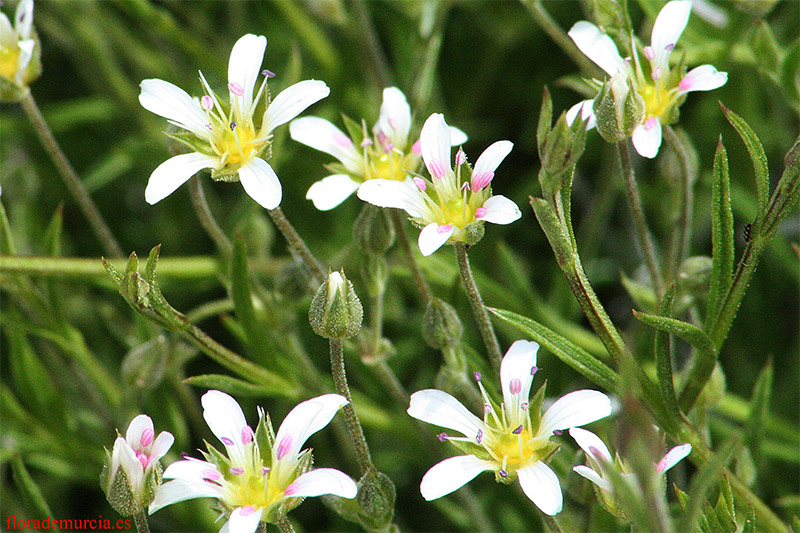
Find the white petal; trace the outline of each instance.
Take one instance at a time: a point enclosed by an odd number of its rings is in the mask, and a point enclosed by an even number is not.
[[[162,484],[158,487],[154,501],[150,505],[147,512],[151,514],[168,505],[191,499],[206,497],[220,497],[220,492],[211,485],[203,483],[193,483],[180,480],[173,480]]]
[[[405,96],[399,89],[392,87],[384,89],[383,94],[383,101],[380,110],[380,114],[378,124],[380,129],[395,146],[397,148],[404,151],[407,143],[411,122],[411,112]]]
[[[419,191],[415,190],[415,185],[410,185],[406,182],[402,182],[394,180],[378,179],[370,179],[360,185],[358,189],[358,197],[362,200],[377,206],[403,209],[410,215],[414,217],[422,216],[418,204]]]
[[[15,30],[21,41],[30,37],[33,18],[33,12],[34,4],[33,0],[22,0],[18,5],[15,12]]]
[[[312,148],[330,154],[342,163],[347,169],[355,174],[364,174],[364,168],[363,157],[347,135],[329,121],[318,117],[309,116],[296,119],[290,123],[290,134],[291,138]]]
[[[431,223],[424,227],[420,232],[418,243],[419,248],[423,256],[428,256],[432,254],[449,240],[455,230],[455,226],[449,225],[440,225],[436,223]]]
[[[431,424],[457,431],[469,438],[475,438],[484,426],[483,421],[471,413],[455,398],[446,392],[435,389],[428,389],[413,393],[410,398],[410,405],[407,411],[410,416]]]
[[[335,208],[354,193],[359,187],[359,183],[355,181],[349,176],[345,174],[334,174],[314,183],[309,189],[306,195],[306,199],[312,200],[315,206],[318,210],[325,211]]]
[[[255,532],[259,525],[263,511],[263,507],[254,508],[250,507],[237,507],[231,514],[229,520],[226,525],[231,533],[251,533]]]
[[[205,113],[198,102],[182,89],[168,82],[158,79],[146,79],[141,82],[141,92],[139,96],[140,104],[146,109],[169,120],[176,125],[205,138],[209,136],[209,131],[206,127],[208,120]]]
[[[508,412],[514,405],[518,406],[522,403],[527,403],[530,395],[530,390],[533,377],[533,369],[536,365],[539,343],[523,340],[518,340],[511,345],[502,360],[500,370],[500,376],[505,408]],[[515,395],[511,392],[512,380],[519,380],[520,392]]]
[[[230,93],[232,103],[239,103],[238,108],[244,115],[238,116],[239,120],[251,115],[250,109],[253,102],[253,93],[257,79],[260,73],[267,42],[266,37],[247,34],[237,40],[232,49],[229,61],[228,72],[228,84],[236,84],[244,90],[241,96]]]
[[[462,145],[467,142],[468,138],[467,134],[460,129],[453,126],[449,126],[450,140],[451,146],[458,146]]]
[[[129,445],[136,447],[141,447],[141,438],[145,430],[153,431],[153,423],[151,418],[144,414],[140,414],[133,419],[130,423],[127,430],[125,439]]]
[[[496,195],[489,198],[483,205],[486,210],[485,215],[480,219],[488,222],[505,225],[513,222],[522,217],[521,212],[517,205],[509,199],[501,195]]]
[[[33,56],[35,45],[35,41],[32,39],[18,41],[19,52],[17,66],[17,77],[20,81],[24,72]]]
[[[151,449],[151,455],[154,461],[160,460],[168,451],[174,443],[174,436],[170,433],[166,431],[162,431],[156,438]]]
[[[527,497],[544,513],[551,516],[557,514],[562,510],[563,498],[559,481],[555,473],[544,462],[538,461],[531,465],[517,470],[520,484]]]
[[[728,76],[726,72],[719,72],[713,65],[703,65],[695,68],[690,71],[683,77],[678,86],[680,95],[686,93],[693,91],[707,91],[716,89],[724,85],[727,81]]]
[[[246,192],[249,196],[267,210],[275,209],[279,205],[282,198],[282,189],[280,181],[271,166],[265,160],[255,157],[249,162],[238,170],[240,181]]]
[[[602,478],[600,474],[594,470],[584,465],[573,466],[574,471],[583,477],[589,480],[602,489],[611,492],[612,488],[610,482]]]
[[[327,494],[331,494],[346,498],[354,498],[357,493],[357,485],[350,477],[336,469],[326,468],[318,468],[310,471],[298,477],[295,481],[290,484],[293,490],[291,494],[292,497],[313,497]]]
[[[435,113],[428,118],[423,126],[420,136],[420,145],[423,159],[432,177],[435,179],[443,177],[440,171],[448,172],[452,172],[450,156],[451,146],[450,131],[442,114]]]
[[[725,10],[715,5],[708,0],[694,0],[692,7],[693,12],[709,23],[719,28],[723,28],[728,25],[728,16]]]
[[[118,465],[126,474],[130,486],[133,490],[138,492],[142,487],[142,482],[144,474],[144,470],[134,451],[121,436],[115,440],[112,456],[116,461]]]
[[[680,445],[673,448],[660,460],[657,466],[658,473],[664,473],[680,461],[691,453],[692,448],[691,444],[686,444]]]
[[[484,150],[484,152],[480,155],[473,168],[473,175],[491,172],[493,173],[500,164],[510,152],[513,147],[513,143],[506,140],[502,140],[494,143]]]
[[[580,21],[573,25],[568,34],[582,52],[595,63],[611,76],[615,75],[620,71],[626,71],[627,65],[621,57],[615,44],[612,39],[593,24],[585,21]]]
[[[580,390],[567,394],[559,399],[543,414],[538,435],[549,435],[555,430],[563,430],[578,426],[584,425],[605,417],[611,414],[611,402],[608,396],[600,392],[591,390]]]
[[[151,206],[169,195],[201,169],[214,167],[220,162],[217,158],[194,152],[172,157],[157,167],[150,176],[145,192],[145,199]]]
[[[189,458],[172,463],[164,470],[163,477],[166,479],[178,479],[190,483],[202,483],[207,476],[208,471],[218,471],[217,466],[212,463],[189,457]]]
[[[204,410],[203,415],[210,429],[225,446],[234,465],[239,466],[244,464],[245,451],[242,439],[243,431],[247,423],[241,408],[237,401],[226,393],[216,390],[210,390],[202,396],[201,401]]]
[[[289,412],[280,426],[276,435],[275,446],[273,453],[286,441],[288,446],[283,456],[292,461],[297,457],[303,445],[310,436],[325,427],[339,410],[348,403],[344,397],[336,394],[326,394],[300,403]]]
[[[291,120],[312,104],[329,95],[330,89],[323,81],[315,80],[304,80],[287,88],[277,95],[269,105],[265,113],[262,128],[262,136],[270,133],[274,128]]]
[[[493,469],[493,463],[479,459],[471,455],[450,457],[433,466],[423,477],[419,490],[426,501],[430,501],[446,495],[460,488],[479,474],[484,471]]]
[[[665,71],[669,68],[669,54],[687,25],[691,10],[692,0],[673,0],[664,5],[656,18],[651,35],[651,46],[655,55],[651,63],[654,67],[658,67]]]
[[[647,120],[644,124],[636,127],[632,135],[632,142],[636,150],[640,155],[651,159],[655,157],[659,150],[662,139],[662,130],[660,122],[655,117]],[[648,127],[644,126],[648,123]]]
[[[569,429],[569,434],[586,454],[595,460],[608,462],[612,460],[611,454],[604,442],[598,436],[592,432],[581,428],[574,427]]]
[[[581,119],[585,121],[588,119],[587,126],[588,131],[596,126],[596,118],[593,111],[593,104],[594,100],[584,100],[572,106],[566,113],[566,118],[568,125],[571,125],[580,111]]]

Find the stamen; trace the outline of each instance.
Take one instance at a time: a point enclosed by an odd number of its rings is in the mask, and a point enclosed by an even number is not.
[[[232,446],[234,445],[234,441],[227,437],[221,437],[221,442],[227,446]]]
[[[665,50],[669,52],[670,52],[675,48],[676,44],[677,43],[670,43],[665,46]]]
[[[559,436],[563,434],[563,430],[561,430],[557,429],[553,431],[553,433],[554,435]]]
[[[397,130],[397,128],[396,123],[394,119],[390,117],[389,119],[388,117],[388,122],[391,128],[395,130]]]
[[[678,85],[678,89],[685,92],[691,89],[691,88],[694,84],[693,80],[687,77],[685,77],[680,81]]]
[[[270,468],[268,467],[262,466],[262,475],[265,476],[269,474],[270,470]]]
[[[207,95],[204,95],[201,99],[201,105],[204,110],[209,111],[213,108],[213,101],[211,97]]]
[[[238,83],[232,82],[228,84],[228,88],[230,92],[237,96],[241,96],[244,94],[244,90]]]
[[[452,226],[448,224],[443,224],[445,225],[441,225],[437,228],[437,232],[440,233],[445,233],[451,230],[452,228]]]
[[[285,496],[290,496],[297,492],[298,488],[296,484],[292,483],[292,484],[288,485],[284,491]]]
[[[263,75],[268,78],[273,78],[277,75],[275,73],[269,70],[265,69],[263,70],[262,71],[262,75]]]
[[[288,453],[292,445],[293,439],[291,435],[286,435],[279,444],[277,452],[277,459],[280,460]]]
[[[204,479],[211,481],[220,479],[221,478],[221,474],[216,470],[212,469],[206,469],[201,472],[201,474]]]
[[[186,460],[191,458],[187,452],[182,452],[181,451],[180,456],[182,460]]]
[[[470,191],[470,186],[469,182],[464,182],[460,188],[461,191],[464,192]]]
[[[486,403],[485,405],[484,403],[484,414],[487,414],[492,412],[493,410],[492,406],[490,404]]]
[[[590,446],[589,449],[590,454],[596,459],[600,458],[604,458],[603,454],[598,448],[594,446]]]
[[[363,148],[365,148],[372,145],[372,140],[368,138],[365,138],[361,141],[360,146]]]
[[[240,467],[231,467],[229,470],[230,473],[234,475],[242,475],[244,472],[244,468]]]
[[[245,426],[242,430],[241,439],[243,444],[248,444],[252,442],[253,440],[253,435],[254,437],[253,431],[249,426]]]
[[[445,176],[446,172],[445,168],[443,163],[437,159],[432,159],[428,164],[428,169],[433,177],[441,179]]]
[[[475,210],[475,218],[478,219],[484,218],[487,212],[487,209],[483,207],[480,207]]]
[[[646,46],[644,49],[644,54],[647,59],[651,61],[655,58],[655,53],[654,49],[650,46]]]
[[[425,191],[427,189],[427,185],[425,181],[421,178],[417,177],[412,178],[412,179],[415,184],[421,191]]]
[[[480,382],[482,378],[481,372],[475,371],[473,375],[474,375],[474,379],[478,382]]]
[[[394,148],[394,144],[390,142],[386,142],[385,144],[384,142],[384,151],[387,153],[391,152]]]
[[[521,409],[523,410],[527,410],[529,406],[528,402],[523,402],[520,406]]]
[[[146,428],[143,432],[140,439],[140,443],[142,447],[146,447],[150,445],[153,441],[154,437],[154,430],[151,428]]]
[[[476,440],[477,444],[481,444],[483,437],[483,431],[480,429],[479,429],[476,436]]]
[[[516,435],[520,435],[523,429],[523,425],[520,425],[511,432]]]
[[[460,147],[455,156],[455,164],[461,166],[459,165],[463,165],[466,161],[466,156],[464,152]]]
[[[506,478],[508,475],[508,473],[504,470],[500,470],[499,474],[502,478]]]
[[[437,438],[442,442],[444,442],[448,440],[448,435],[445,433],[441,433],[437,435]]]
[[[511,393],[512,394],[519,394],[521,391],[521,382],[520,380],[515,378],[510,381],[509,385],[509,389]]]
[[[658,122],[657,118],[653,117],[651,117],[646,120],[644,124],[644,128],[648,131],[652,129],[656,126]]]
[[[233,131],[234,131],[237,126],[238,126],[236,122],[231,122],[230,125],[230,130]]]
[[[490,184],[494,176],[494,171],[488,171],[473,175],[471,180],[472,184],[472,189],[477,191],[484,188]]]
[[[416,155],[421,155],[421,145],[419,140],[417,140],[412,146],[412,152]]]
[[[211,131],[213,131],[213,127],[211,123],[207,123],[206,126],[207,129]]]
[[[335,142],[341,146],[346,147],[351,147],[352,143],[351,139],[342,133],[337,131],[333,138]]]
[[[135,455],[145,470],[147,467],[150,463],[152,459],[152,457],[146,454],[140,452]]]
[[[661,68],[657,67],[653,69],[651,73],[651,77],[654,81],[658,80],[661,76]]]
[[[240,510],[240,514],[243,516],[248,516],[254,513],[255,511],[255,507],[251,506],[245,506],[239,508]]]
[[[539,368],[539,367],[534,365],[531,369],[531,376],[535,375],[538,372]]]

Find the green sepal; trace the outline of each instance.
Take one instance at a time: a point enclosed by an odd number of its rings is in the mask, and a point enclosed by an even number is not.
[[[393,518],[396,496],[396,489],[390,478],[381,472],[369,471],[357,482],[358,490],[356,498],[349,499],[332,496],[325,496],[325,502],[333,508],[339,515],[348,520],[360,524],[366,531],[386,531],[390,527]]]
[[[421,335],[424,342],[429,346],[435,349],[441,349],[447,346],[455,345],[460,341],[463,331],[463,327],[456,311],[451,305],[438,298],[433,297],[428,303],[424,313],[421,331]]]
[[[179,144],[184,145],[194,152],[210,156],[216,157],[217,155],[209,144],[207,140],[202,139],[195,134],[190,132],[179,131],[177,132],[164,132],[168,137]],[[177,151],[177,146],[172,147]]]
[[[753,388],[750,404],[750,413],[745,428],[745,443],[749,447],[754,462],[758,463],[760,456],[761,442],[764,436],[764,423],[768,416],[773,382],[773,365],[770,357],[759,375]]]
[[[349,138],[355,145],[360,145],[363,140],[369,136],[368,131],[365,121],[359,122],[350,118],[346,115],[342,113],[341,116]]]
[[[750,44],[754,55],[758,60],[758,66],[768,72],[777,72],[780,63],[781,57],[779,48],[773,32],[768,24],[762,20],[755,20],[755,28],[750,39]]]
[[[633,301],[635,305],[653,311],[657,309],[657,297],[655,292],[651,286],[635,281],[621,272],[621,281],[623,286]]]
[[[268,335],[268,325],[256,311],[250,286],[250,276],[248,266],[248,258],[246,245],[242,236],[238,235],[233,241],[233,251],[230,264],[231,286],[230,290],[235,309],[237,320],[244,330],[247,338],[247,345],[254,358],[265,365],[274,364],[277,360],[271,352],[272,345]]]
[[[259,415],[259,420],[255,432],[255,440],[260,452],[263,466],[271,467],[272,456],[272,452],[275,442],[275,435],[271,420],[269,413],[260,410]]]
[[[527,409],[530,417],[531,425],[530,429],[532,434],[536,434],[538,431],[540,426],[542,415],[542,407],[546,390],[547,380],[540,387],[532,398],[531,398]]]
[[[790,99],[793,101],[795,109],[800,109],[800,38],[798,38],[785,50],[779,71],[780,84]]]
[[[28,90],[27,87],[19,85],[11,79],[0,76],[0,103],[16,103],[21,101],[25,97]]]
[[[63,225],[63,203],[58,206],[49,223],[44,237],[46,254],[52,256],[58,256],[61,252],[61,236]]]
[[[235,396],[255,398],[266,396],[281,397],[288,399],[298,399],[300,392],[297,387],[288,383],[284,377],[265,370],[263,372],[272,378],[266,382],[261,375],[258,383],[242,380],[228,375],[218,374],[208,374],[192,376],[184,379],[183,382],[190,385],[206,389],[218,389]]]
[[[224,454],[219,451],[213,446],[205,440],[204,441],[207,451],[199,450],[207,462],[215,464],[220,473],[224,476],[228,475],[231,464],[230,459]]]

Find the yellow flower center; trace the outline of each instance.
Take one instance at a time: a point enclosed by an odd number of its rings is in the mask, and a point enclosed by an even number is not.
[[[508,473],[512,473],[530,463],[541,459],[542,455],[538,451],[547,447],[549,443],[549,438],[534,438],[527,429],[523,429],[518,435],[510,432],[508,428],[504,428],[503,433],[487,442],[487,447],[490,452]]]
[[[373,150],[367,157],[365,180],[374,179],[386,179],[399,181],[403,181],[406,176],[406,169],[412,170],[416,163],[408,160],[412,157],[392,151],[387,153],[382,150]]]
[[[19,53],[19,48],[16,46],[10,47],[0,46],[0,77],[11,79],[14,79],[18,69]]]
[[[223,164],[234,166],[238,168],[246,163],[262,150],[267,141],[256,139],[255,131],[251,125],[243,124],[217,132],[217,137],[214,142],[214,149],[220,156]]]
[[[441,217],[438,224],[450,224],[462,228],[475,221],[475,207],[472,206],[469,201],[466,201],[461,197],[450,200],[441,207]]]
[[[646,117],[660,117],[666,114],[674,103],[675,99],[672,91],[666,89],[660,84],[656,85],[650,84],[646,84],[639,92],[645,103],[645,107]]]

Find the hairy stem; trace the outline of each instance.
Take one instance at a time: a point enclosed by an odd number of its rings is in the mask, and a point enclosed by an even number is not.
[[[218,250],[225,256],[230,256],[232,249],[232,244],[219,225],[213,215],[207,202],[203,189],[202,184],[199,177],[195,175],[190,181],[190,194],[192,203],[201,225],[214,242]]]
[[[150,533],[150,530],[146,515],[145,509],[144,508],[134,513],[133,516],[134,522],[138,533]]]
[[[671,126],[666,126],[663,131],[668,142],[673,148],[680,159],[682,171],[679,200],[681,208],[678,220],[673,233],[670,260],[667,265],[666,280],[670,283],[674,282],[683,259],[688,256],[691,233],[691,221],[693,210],[693,198],[692,187],[693,179],[691,166],[683,144]]]
[[[426,307],[433,297],[432,292],[418,265],[409,241],[408,235],[403,224],[403,218],[400,210],[396,209],[391,209],[392,219],[400,245],[406,257],[407,263],[410,269],[422,302]]]
[[[284,518],[279,519],[276,524],[278,528],[281,533],[294,533],[295,531],[290,521],[286,517],[282,517]],[[266,528],[263,530],[266,531]]]
[[[278,207],[268,211],[272,219],[287,241],[290,247],[300,258],[306,266],[312,273],[319,284],[323,283],[327,275],[325,270],[320,263],[314,256],[303,240],[289,221],[281,209]]]

